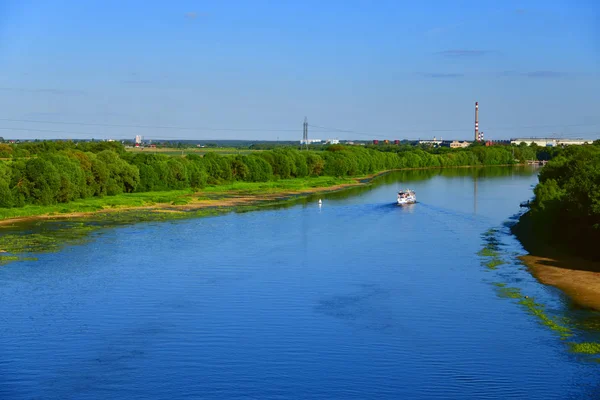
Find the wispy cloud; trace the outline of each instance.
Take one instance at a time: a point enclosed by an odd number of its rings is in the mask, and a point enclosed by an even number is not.
[[[565,77],[567,74],[563,72],[557,71],[545,70],[541,70],[539,71],[533,71],[524,73],[524,75],[530,78],[556,78]]]
[[[480,57],[491,53],[491,51],[478,49],[454,49],[450,50],[441,51],[434,54],[440,55],[444,57],[452,57],[456,58],[467,57]]]
[[[208,16],[208,13],[206,12],[201,12],[189,11],[191,12],[186,12],[185,15],[184,15],[186,19],[189,19],[193,20],[199,18]]]
[[[464,74],[460,73],[422,73],[421,75],[427,78],[445,78],[449,79],[456,78],[461,78],[465,76]]]
[[[125,80],[120,82],[123,84],[139,84],[137,85],[146,84],[151,84],[155,82],[151,80],[141,80],[129,79],[131,80]]]
[[[34,89],[27,88],[5,87],[0,87],[0,91],[5,92],[30,93],[41,93],[57,95],[84,95],[88,93],[86,91],[80,90],[65,89],[47,88],[32,88]]]
[[[520,71],[508,70],[510,71],[504,71],[499,74],[500,76],[509,77],[515,77],[538,78],[549,78],[547,79],[556,78],[560,78],[568,76],[568,74],[564,72],[558,71],[547,70],[527,71],[524,72]]]

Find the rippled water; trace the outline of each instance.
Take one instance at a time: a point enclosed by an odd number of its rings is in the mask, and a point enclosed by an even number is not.
[[[531,197],[531,187],[537,180],[534,170],[498,168],[481,170],[412,171],[388,175],[372,186],[324,196],[321,208],[313,198],[288,208],[172,222],[144,223],[96,231],[88,243],[73,245],[57,252],[37,254],[38,261],[26,261],[0,266],[0,399],[196,398],[391,399],[586,399],[599,398],[599,364],[589,357],[570,353],[564,341],[513,300],[498,295],[497,283],[517,287],[543,304],[552,315],[597,322],[598,314],[575,309],[558,290],[538,284],[515,258],[523,251],[504,225],[519,209],[519,203]],[[506,263],[493,270],[486,268],[477,252],[486,244],[481,235],[494,228]],[[397,189],[407,186],[417,191],[419,204],[402,208],[393,205]],[[577,337],[599,340],[598,331],[574,327]]]

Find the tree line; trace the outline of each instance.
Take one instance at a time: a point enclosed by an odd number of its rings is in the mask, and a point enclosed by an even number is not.
[[[236,181],[257,182],[314,176],[326,176],[343,177],[365,175],[391,169],[513,164],[521,157],[531,157],[521,154],[525,149],[497,146],[488,147],[480,146],[456,150],[424,149],[406,146],[397,146],[391,151],[387,148],[366,148],[362,146],[329,145],[318,151],[301,151],[291,147],[262,151],[246,155],[223,155],[208,153],[203,156],[192,154],[182,157],[150,153],[126,152],[124,146],[117,142],[72,142],[43,141],[11,145],[0,144],[0,153],[8,153],[10,160],[0,162],[0,207],[19,207],[29,204],[47,205],[66,202],[82,198],[109,196],[124,193],[186,189],[197,189],[210,185],[218,185]]]
[[[572,146],[565,149],[545,166],[539,174],[539,182],[534,191],[535,197],[532,202],[530,211],[527,216],[532,232],[536,239],[553,246],[590,259],[600,260],[600,254],[595,247],[600,243],[600,141],[596,141],[594,145],[578,146]]]

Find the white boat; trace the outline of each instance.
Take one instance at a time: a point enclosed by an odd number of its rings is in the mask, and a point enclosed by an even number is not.
[[[414,191],[410,189],[405,189],[407,190],[402,190],[398,192],[397,199],[397,204],[400,205],[412,204],[416,203],[416,195]]]

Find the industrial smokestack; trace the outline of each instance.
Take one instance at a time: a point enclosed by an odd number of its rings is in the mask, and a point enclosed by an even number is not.
[[[478,106],[478,102],[476,102],[475,105],[475,128],[474,139],[475,141],[479,141],[479,135],[478,116],[478,112],[479,108]]]

